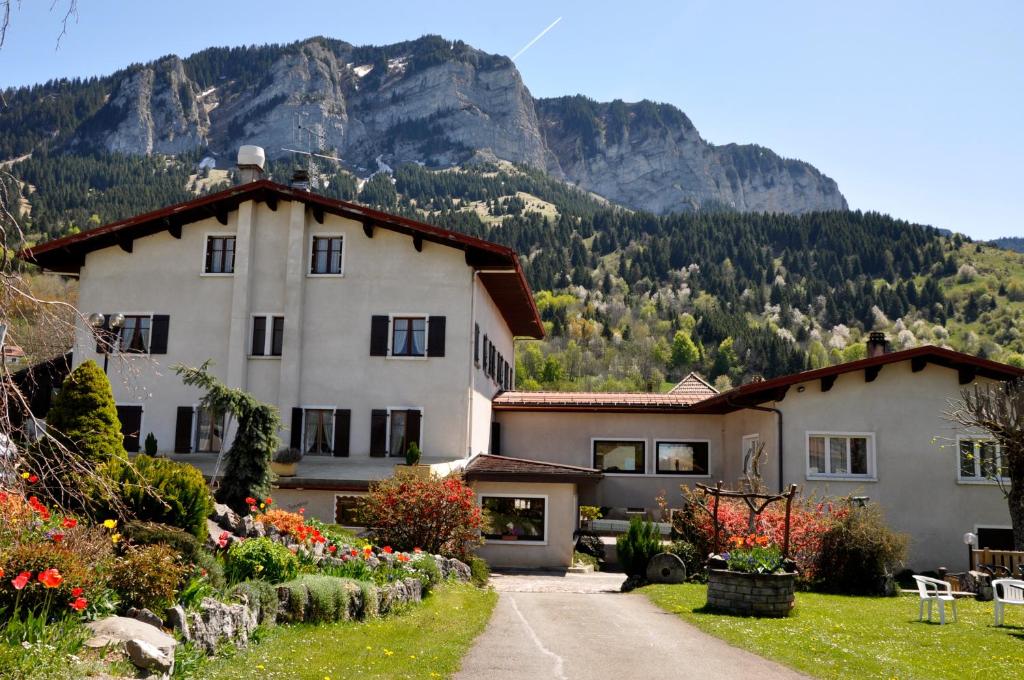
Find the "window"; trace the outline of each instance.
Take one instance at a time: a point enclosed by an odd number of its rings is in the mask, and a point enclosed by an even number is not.
[[[481,365],[480,364],[480,329],[479,324],[475,324],[474,331],[474,361],[477,366]]]
[[[310,273],[316,275],[342,275],[342,258],[343,236],[312,236],[312,249],[310,263]]]
[[[420,410],[393,410],[389,412],[388,450],[389,456],[404,457],[410,444],[414,442],[420,447],[420,422],[422,416]]]
[[[874,435],[867,433],[835,434],[812,433],[808,435],[808,476],[861,477],[870,477],[873,473],[873,453]]]
[[[253,317],[251,348],[250,352],[251,356],[281,356],[283,348],[284,316],[259,315]]]
[[[140,449],[142,427],[143,407],[140,405],[125,405],[119,404],[115,407],[120,424],[124,447],[127,452],[138,452]]]
[[[333,454],[334,428],[334,409],[304,409],[304,415],[302,452],[307,455],[329,455]]]
[[[222,447],[225,425],[225,414],[215,412],[210,409],[196,408],[196,440],[195,451],[202,453],[219,453]]]
[[[593,451],[594,467],[606,472],[640,474],[645,474],[645,460],[646,442],[642,440],[593,440]]]
[[[1014,547],[1013,533],[1011,528],[985,527],[977,527],[978,544],[978,548],[983,549],[987,548],[993,550],[1005,550],[1012,551]]]
[[[660,441],[656,443],[657,459],[656,473],[663,474],[698,475],[705,476],[709,474],[709,443],[705,441],[686,442],[678,441]]]
[[[483,534],[486,539],[505,541],[546,542],[546,497],[525,497],[481,496],[481,502],[484,518]]]
[[[962,481],[990,481],[994,482],[999,478],[1006,479],[1007,471],[1001,457],[1001,447],[993,439],[985,437],[959,437],[958,442],[958,478]]]
[[[426,317],[395,317],[393,321],[392,342],[392,356],[425,356],[426,334]]]
[[[230,274],[234,272],[235,249],[236,236],[223,236],[211,235],[207,237],[204,273],[211,274]]]
[[[120,352],[145,354],[149,352],[150,342],[151,316],[132,315],[124,317],[124,321],[119,332],[119,339],[118,348]]]

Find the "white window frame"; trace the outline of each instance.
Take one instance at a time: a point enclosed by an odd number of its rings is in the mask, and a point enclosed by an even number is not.
[[[337,425],[336,420],[338,407],[335,405],[315,405],[317,404],[307,405],[303,404],[298,407],[302,409],[302,423],[300,435],[300,451],[304,458],[307,454],[305,449],[305,436],[306,414],[306,410],[323,411],[330,411],[332,423],[332,436],[333,436]],[[332,450],[330,454],[308,454],[308,455],[317,457],[330,458],[335,455],[334,449],[334,441],[330,442]]]
[[[980,475],[981,469],[981,461],[977,454],[977,442],[993,442],[996,447],[996,458],[998,467],[1002,467],[1002,453],[1001,446],[995,438],[986,434],[961,434],[956,437],[955,458],[957,483],[965,485],[997,485],[1010,483],[1009,477],[989,478]],[[960,446],[963,441],[975,441],[974,467],[979,476],[965,477],[961,474],[960,459]],[[989,527],[986,524],[986,528],[1000,528],[998,527]]]
[[[848,432],[815,430],[805,432],[805,463],[806,479],[811,480],[846,481],[877,481],[875,432]],[[867,439],[867,474],[846,473],[842,474],[835,474],[827,471],[831,465],[829,438],[852,438],[854,437]],[[826,437],[825,454],[826,473],[822,473],[812,469],[810,465],[810,448],[809,443],[811,437]],[[849,457],[849,442],[846,449]]]
[[[112,350],[110,354],[127,358],[130,357],[149,357],[151,352],[154,312],[117,312],[125,317],[149,317],[149,334],[146,340],[146,352],[133,352],[121,350],[121,334],[124,328],[123,324],[116,331],[116,340],[113,344]],[[105,332],[112,332],[108,330]]]
[[[641,472],[611,472],[601,469],[602,473],[606,476],[629,477],[634,478],[652,476],[650,461],[651,449],[649,440],[645,437],[641,436],[628,437],[597,436],[599,437],[591,437],[588,455],[591,466],[596,468],[596,457],[595,446],[596,442],[613,441],[640,442],[644,442],[644,470]]]
[[[250,315],[249,331],[247,336],[246,355],[248,359],[261,360],[280,360],[283,353],[283,337],[282,340],[282,355],[274,355],[270,354],[272,346],[273,330],[273,318],[278,317],[285,319],[285,314],[278,312],[268,312],[264,313],[254,313]],[[260,317],[267,319],[264,341],[264,355],[259,355],[252,354],[252,349],[254,329],[254,320]]]
[[[387,350],[386,359],[394,360],[417,361],[423,361],[429,359],[429,337],[430,315],[422,312],[415,312],[403,313],[402,312],[389,314],[387,345]],[[424,321],[424,352],[422,356],[393,355],[394,327],[394,322],[396,318],[422,318]]]
[[[659,477],[710,478],[712,465],[712,443],[710,439],[699,438],[677,439],[659,439],[655,438],[653,442],[652,453],[652,464],[653,475]],[[705,474],[699,474],[675,472],[659,472],[658,467],[658,444],[680,444],[703,443],[707,444],[708,452],[707,467],[709,471]]]
[[[401,456],[391,456],[390,452],[391,419],[391,415],[393,411],[418,411],[420,414],[420,430],[419,445],[422,453],[425,441],[424,427],[425,423],[424,410],[423,406],[386,406],[387,418],[385,438],[385,457],[390,458],[398,458]]]
[[[200,262],[200,276],[216,278],[221,277],[233,277],[235,268],[237,270],[237,249],[238,241],[237,232],[204,232],[202,243],[201,257]],[[233,271],[229,273],[223,272],[206,272],[205,268],[206,264],[206,255],[208,247],[208,242],[211,237],[235,237],[235,247],[233,267]]]
[[[743,464],[747,449],[747,442],[752,440],[760,444],[762,441],[761,437],[759,433],[742,435],[741,440],[741,451],[740,456],[741,464]],[[741,473],[745,476],[751,473],[747,468],[745,463]]]
[[[311,278],[343,278],[345,271],[348,238],[344,232],[312,232],[309,237],[306,250],[306,277]],[[313,244],[315,238],[342,238],[340,269],[340,273],[315,273],[312,271],[314,262],[313,259]]]
[[[191,453],[214,454],[224,453],[227,442],[228,417],[226,413],[224,415],[224,427],[222,433],[222,440],[221,451],[213,452],[208,451],[200,452],[198,448],[199,424],[199,415],[201,408],[197,402],[192,405],[193,412],[192,419]]]
[[[544,520],[544,533],[543,540],[539,541],[530,539],[525,540],[505,541],[489,539],[489,545],[507,545],[532,546],[547,546],[549,541],[549,527],[551,514],[549,496],[544,494],[505,493],[489,492],[478,492],[478,502],[482,513],[484,511],[483,500],[488,497],[501,498],[526,499],[542,499],[545,501]]]

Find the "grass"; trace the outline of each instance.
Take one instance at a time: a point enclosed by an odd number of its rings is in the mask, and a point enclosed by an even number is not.
[[[993,627],[993,604],[959,599],[959,622],[944,626],[917,622],[918,601],[916,597],[870,598],[798,593],[794,613],[785,619],[757,619],[714,614],[704,611],[706,586],[695,584],[649,586],[639,590],[655,604],[703,630],[730,643],[813,676],[824,678],[923,678],[1018,677],[1024,666],[1024,609],[1008,606],[1005,627]]]
[[[404,610],[400,615],[366,622],[349,622],[316,626],[306,625],[277,626],[263,632],[258,643],[247,651],[234,653],[193,667],[183,676],[215,680],[219,679],[242,680],[249,678],[263,680],[277,678],[319,680],[358,677],[362,680],[412,678],[444,678],[454,674],[473,641],[486,625],[497,598],[495,592],[466,585],[445,585],[436,590],[420,605]]]

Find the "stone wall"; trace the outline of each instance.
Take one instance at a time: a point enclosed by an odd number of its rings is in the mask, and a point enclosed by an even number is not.
[[[708,571],[707,607],[727,613],[747,616],[780,617],[787,616],[793,607],[795,599],[795,574],[750,574],[724,570],[713,570]]]

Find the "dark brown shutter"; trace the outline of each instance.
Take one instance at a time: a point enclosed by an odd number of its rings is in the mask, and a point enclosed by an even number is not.
[[[370,356],[386,356],[387,352],[389,317],[384,315],[372,315],[370,347]]]
[[[428,337],[427,348],[429,357],[445,357],[445,343],[446,317],[442,316],[430,316],[428,323]]]
[[[374,457],[383,457],[387,455],[386,440],[387,431],[388,411],[381,409],[373,409],[371,416],[371,424],[370,455]]]
[[[493,455],[502,455],[501,440],[501,425],[498,421],[491,422],[490,447],[490,453]]]
[[[418,410],[408,410],[406,418],[406,439],[405,446],[407,450],[410,443],[415,441],[422,450],[422,444],[420,435],[421,429],[421,412]]]
[[[192,438],[194,409],[190,406],[179,406],[177,410],[174,451],[176,453],[190,453],[192,450]]]
[[[97,353],[104,354],[108,352],[110,348],[110,341],[109,337],[110,333],[109,322],[110,314],[106,313],[103,315],[104,319],[102,324],[96,331],[97,344],[96,349]]]
[[[167,354],[169,326],[169,315],[154,315],[152,319],[150,350],[150,354]]]
[[[120,422],[124,445],[125,450],[129,452],[138,452],[140,448],[140,434],[142,415],[143,410],[141,406],[127,405],[118,405],[116,408],[118,417]]]
[[[348,457],[350,444],[350,431],[351,411],[346,409],[340,409],[335,411],[334,427],[334,443],[333,456]]]
[[[475,324],[474,329],[474,361],[478,366],[480,362],[480,329],[479,324]]]
[[[302,450],[302,435],[303,409],[298,407],[292,408],[290,440],[290,447],[297,450]]]

